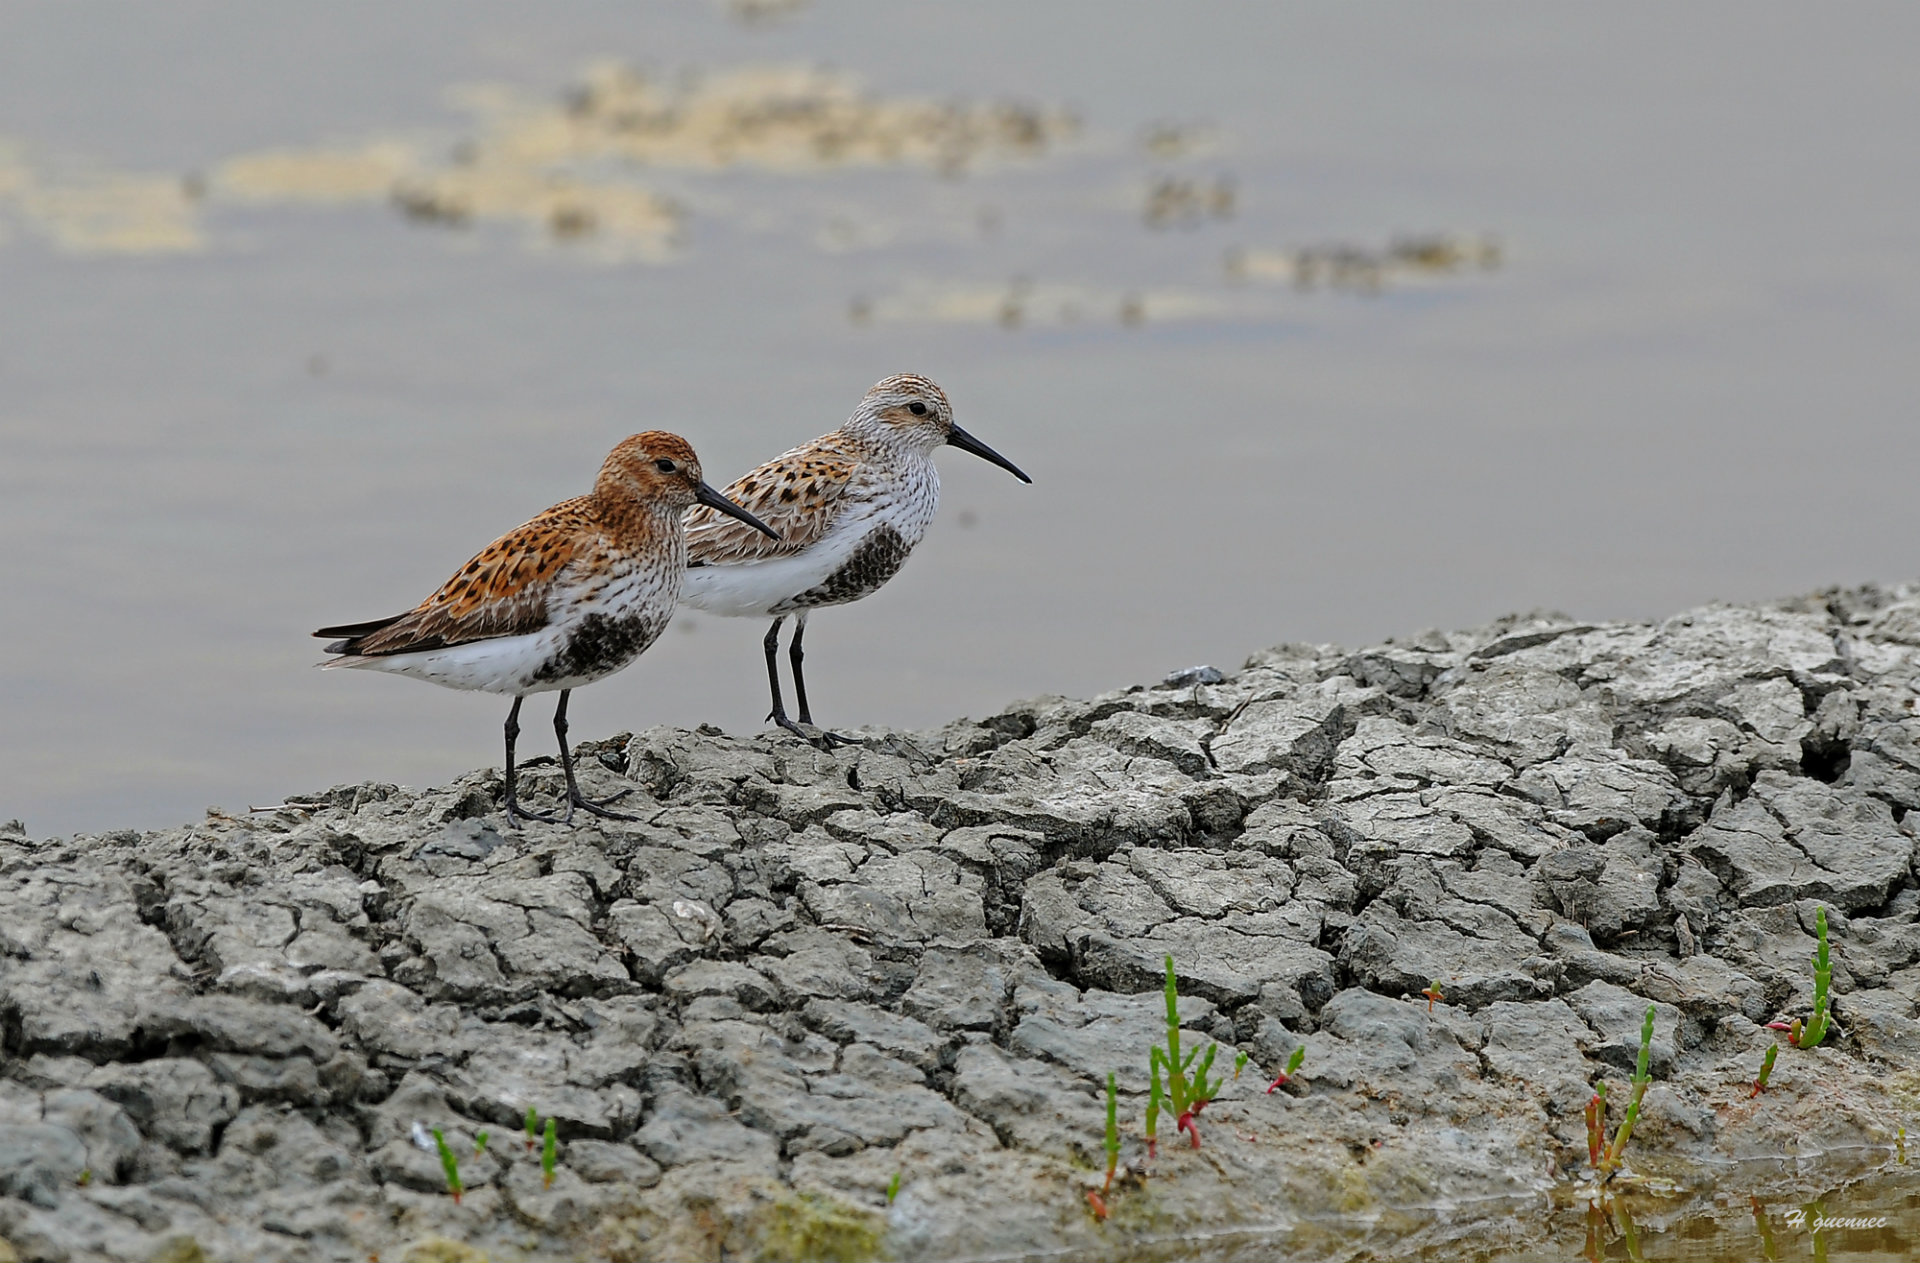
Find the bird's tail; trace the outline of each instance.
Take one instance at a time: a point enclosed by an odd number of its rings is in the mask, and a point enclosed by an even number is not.
[[[361,623],[337,625],[316,630],[312,635],[319,638],[334,637],[338,639],[324,647],[324,652],[331,654],[348,655],[355,653],[360,640],[397,622],[403,615],[395,615]],[[321,664],[326,666],[351,664],[330,662]]]

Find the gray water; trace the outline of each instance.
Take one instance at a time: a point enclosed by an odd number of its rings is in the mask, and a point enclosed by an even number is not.
[[[405,609],[496,534],[587,485],[606,450],[629,431],[666,426],[692,439],[716,483],[839,423],[874,379],[912,369],[946,385],[963,424],[1035,475],[1032,488],[956,451],[942,454],[947,498],[929,541],[884,593],[813,620],[808,667],[817,716],[832,724],[926,725],[1042,692],[1088,693],[1286,640],[1359,642],[1541,606],[1607,619],[1915,573],[1920,157],[1913,7],[1661,6],[1446,8],[982,2],[939,6],[824,0],[758,14],[720,3],[101,4],[0,2],[0,812],[43,834],[169,822],[366,778],[425,784],[498,759],[500,700],[313,668],[312,627]],[[552,125],[589,65],[612,58],[649,72],[679,99],[743,67],[823,65],[860,80],[882,116],[920,101],[1031,105],[964,165],[747,154],[701,134],[643,164],[601,157],[573,172],[605,197],[586,222],[541,207],[549,171],[496,166],[465,224],[406,217],[384,195],[328,186],[315,150],[395,163],[407,180],[453,179],[511,125]],[[632,669],[575,699],[576,734],[705,721],[752,732],[766,710],[757,625],[693,615]],[[1294,250],[1357,251],[1339,284],[1288,280]],[[1402,235],[1444,236],[1459,266],[1425,268],[1384,255]]]

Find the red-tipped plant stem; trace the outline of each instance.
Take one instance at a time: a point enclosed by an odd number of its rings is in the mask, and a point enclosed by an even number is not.
[[[1749,1099],[1756,1097],[1766,1089],[1777,1056],[1779,1044],[1771,1044],[1764,1057],[1762,1065],[1756,1078],[1753,1082]]]
[[[1149,1155],[1153,1157],[1159,1104],[1163,1094],[1166,1105],[1176,1114],[1178,1131],[1187,1131],[1196,1149],[1200,1144],[1196,1121],[1199,1111],[1216,1096],[1222,1083],[1208,1077],[1219,1048],[1218,1043],[1210,1044],[1203,1055],[1198,1047],[1182,1052],[1176,973],[1173,958],[1169,953],[1164,958],[1165,972],[1166,1046],[1150,1048],[1150,1071],[1156,1085],[1163,1070],[1165,1074],[1165,1094],[1156,1092],[1150,1096],[1148,1133]]]
[[[1266,1089],[1265,1094],[1271,1095],[1274,1091],[1288,1083],[1304,1061],[1305,1048],[1303,1044],[1296,1046],[1284,1069],[1280,1071]]]
[[[1598,1084],[1584,1111],[1590,1167],[1596,1171],[1600,1170],[1605,1140],[1605,1111],[1606,1105],[1605,1086],[1603,1082]]]

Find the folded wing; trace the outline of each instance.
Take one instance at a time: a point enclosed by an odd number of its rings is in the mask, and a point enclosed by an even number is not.
[[[782,538],[774,541],[746,524],[704,507],[695,508],[686,518],[689,566],[734,565],[788,556],[804,551],[825,535],[856,491],[859,456],[831,434],[765,463],[726,488],[722,493],[776,530]]]
[[[429,651],[476,641],[531,633],[547,626],[549,599],[556,579],[573,559],[589,512],[585,497],[558,505],[493,542],[415,609],[391,618],[319,629],[314,636],[342,638],[325,647],[327,652],[371,657]]]

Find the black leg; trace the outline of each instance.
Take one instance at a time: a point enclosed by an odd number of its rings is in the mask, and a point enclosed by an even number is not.
[[[532,811],[522,807],[518,801],[516,790],[515,744],[520,731],[518,716],[523,700],[522,696],[516,695],[505,723],[505,786],[503,807],[509,828],[519,829],[519,816],[551,823],[557,820],[555,816]]]
[[[585,798],[580,792],[575,775],[573,758],[567,738],[568,726],[566,715],[571,690],[562,690],[556,708],[554,722],[568,793],[568,810],[564,822],[571,825],[574,807],[582,807],[595,816],[620,820],[638,820],[638,817],[606,810],[604,805],[617,801],[631,793],[631,789],[623,790],[603,800],[596,801]]]
[[[813,740],[808,733],[787,716],[782,698],[777,664],[778,636],[785,619],[785,615],[776,617],[763,642],[767,667],[771,699],[771,710],[768,718],[779,727],[809,741]]]
[[[804,658],[802,642],[808,614],[803,610],[796,616],[796,627],[789,646],[789,655],[798,709],[798,720],[803,724],[811,724],[810,706],[807,697],[802,666]]]
[[[813,725],[804,681],[803,668],[804,652],[802,644],[808,614],[803,610],[796,617],[796,628],[789,646],[789,655],[798,707],[798,720],[801,725]],[[848,745],[859,744],[858,740],[824,730],[819,733],[817,744],[829,749],[836,745]]]

